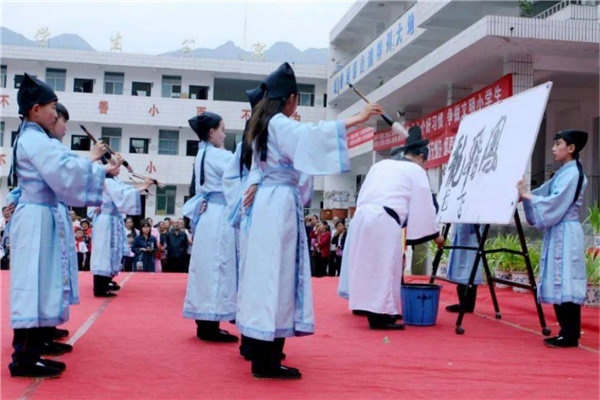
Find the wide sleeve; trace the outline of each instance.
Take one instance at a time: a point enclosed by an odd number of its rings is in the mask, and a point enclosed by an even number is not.
[[[117,179],[105,179],[105,188],[112,201],[120,212],[130,215],[137,215],[141,214],[141,193],[133,186],[124,184]]]
[[[531,200],[524,200],[523,202],[527,217],[527,221],[540,230],[551,227],[559,223],[563,218],[571,206],[575,195],[579,176],[577,168],[572,168],[559,175],[555,175],[551,186],[549,185],[546,191],[533,191]]]
[[[295,169],[310,175],[328,175],[349,172],[351,168],[347,140],[347,132],[343,121],[322,121],[317,124],[311,123],[301,123],[286,117],[281,113],[272,118],[269,124],[269,132],[275,134],[277,142],[285,155],[292,160]]]
[[[439,234],[439,227],[436,218],[436,212],[434,206],[427,176],[424,170],[419,170],[413,177],[413,183],[409,205],[409,210],[406,234],[407,234],[406,245],[415,245],[423,243],[436,238]]]
[[[20,197],[21,197],[22,191],[20,187],[18,187],[9,192],[9,193],[6,199],[6,203],[7,205],[12,204],[18,205]]]
[[[536,225],[535,220],[535,215],[532,204],[530,201],[523,199],[523,202],[522,202],[525,213],[526,221],[531,225]],[[550,193],[550,184],[551,180],[549,180],[543,184],[543,185],[536,189],[531,192],[532,195],[543,196],[548,196]]]
[[[102,193],[107,170],[102,166],[92,163],[89,159],[76,155],[59,142],[40,134],[29,140],[19,140],[18,147],[34,166],[39,174],[55,193],[60,201],[70,206],[81,207],[92,205],[100,205],[102,201]]]
[[[300,196],[303,207],[308,207],[312,201],[313,196],[314,182],[314,177],[307,174],[301,173],[299,180],[299,186]]]

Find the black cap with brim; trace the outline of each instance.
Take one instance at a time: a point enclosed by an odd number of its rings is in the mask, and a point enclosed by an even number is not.
[[[422,139],[422,132],[419,126],[415,125],[410,128],[408,134],[409,134],[405,144],[402,146],[397,147],[392,150],[391,156],[396,159],[400,158],[409,151],[414,150],[425,147],[431,142],[427,139]]]
[[[573,144],[576,148],[577,153],[581,151],[586,145],[588,140],[588,133],[583,131],[577,130],[570,129],[564,130],[559,132],[555,135],[554,140],[562,139],[569,145]]]
[[[287,62],[283,64],[276,70],[267,76],[261,86],[265,89],[267,97],[271,99],[287,99],[290,95],[299,93],[294,72],[291,66]]]
[[[53,89],[46,83],[25,73],[17,94],[17,101],[19,109],[18,113],[24,117],[25,117],[30,110],[37,104],[43,106],[59,99]]]

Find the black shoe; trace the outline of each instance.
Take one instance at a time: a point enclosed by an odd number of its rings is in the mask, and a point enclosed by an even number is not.
[[[120,286],[114,282],[110,282],[108,285],[108,290],[111,291],[117,291],[121,290],[121,286]]]
[[[353,310],[352,313],[353,315],[362,316],[366,316],[368,315],[368,311],[358,310]]]
[[[40,358],[39,362],[43,364],[43,365],[47,367],[56,369],[62,372],[66,369],[66,364],[62,362],[54,360],[42,358]]]
[[[211,342],[230,343],[236,343],[239,341],[238,337],[231,334],[229,334],[229,332],[224,330],[220,330],[220,332],[216,334],[206,335],[202,335],[198,337],[203,341]]]
[[[446,311],[452,313],[459,313],[460,311],[460,306],[459,304],[455,304],[446,307]],[[473,313],[474,310],[466,309],[465,308],[465,313]]]
[[[544,344],[549,347],[554,348],[561,348],[578,347],[578,340],[576,339],[568,339],[564,337],[560,336],[557,337],[552,339],[548,341],[544,341]]]
[[[67,337],[68,335],[69,337],[69,332],[68,330],[55,328],[53,332],[53,339],[55,340]]]
[[[298,369],[294,368],[288,367],[282,365],[278,368],[274,368],[266,371],[252,371],[253,377],[257,379],[268,380],[298,380],[302,378],[302,375]]]
[[[560,336],[559,335],[549,338],[544,339],[544,343],[547,343],[555,340],[559,338]]]
[[[11,363],[9,366],[11,377],[18,378],[43,379],[49,379],[61,377],[62,371],[57,369],[46,366],[40,361],[37,362],[32,364],[28,364],[22,365],[17,366]]]
[[[378,325],[376,326],[370,325],[370,329],[375,330],[403,330],[405,329],[405,324],[388,323],[390,324]]]
[[[399,314],[391,316],[397,320],[403,320],[403,316]]]
[[[94,297],[105,297],[107,298],[114,297],[118,296],[114,293],[110,292],[106,292],[104,293],[94,293]]]
[[[71,352],[73,348],[71,345],[63,343],[57,342],[48,342],[43,345],[42,348],[41,354],[49,356],[56,356]]]

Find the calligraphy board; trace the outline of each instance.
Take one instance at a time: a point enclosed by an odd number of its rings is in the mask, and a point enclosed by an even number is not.
[[[548,82],[464,117],[460,124],[450,159],[444,175],[438,198],[440,209],[438,216],[440,223],[463,223],[508,225],[511,221],[518,203],[518,192],[515,186],[525,173],[532,154],[552,86],[552,82]]]

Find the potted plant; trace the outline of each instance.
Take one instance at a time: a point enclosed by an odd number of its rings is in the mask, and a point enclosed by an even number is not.
[[[429,241],[426,245],[426,251],[422,252],[418,260],[418,264],[427,264],[429,257],[433,260],[438,250],[437,246],[434,241]],[[442,255],[436,276],[438,277],[447,278],[448,276],[449,252],[448,250],[444,250]],[[452,244],[448,238],[446,241],[446,246],[450,246]]]
[[[587,285],[585,305],[591,307],[600,307],[600,295],[599,291],[600,285],[600,248],[596,247],[597,248],[589,248],[586,254],[586,265]]]
[[[522,256],[512,255],[517,258],[511,265],[511,276],[513,281],[516,282],[526,284],[531,284],[524,259]],[[542,245],[541,241],[536,241],[532,243],[527,240],[526,243],[534,276],[537,276],[539,269],[539,265]],[[517,237],[515,237],[510,240],[511,249],[520,251],[521,247]],[[522,293],[529,292],[529,290],[517,287],[513,287],[514,292]],[[516,241],[516,247],[514,242],[514,241]]]
[[[507,280],[511,280],[511,271],[506,264],[503,253],[491,253],[493,254],[486,255],[486,257],[488,264],[493,270],[494,277],[497,278]],[[494,249],[505,248],[505,236],[499,235],[494,239],[488,242],[489,244],[488,249]],[[505,289],[510,287],[508,285],[496,282],[495,284],[496,288],[501,289]]]
[[[592,228],[594,235],[594,245],[596,248],[600,248],[600,213],[598,203],[595,201],[592,207],[588,208],[589,214],[588,218],[584,222],[585,224],[589,222]]]

